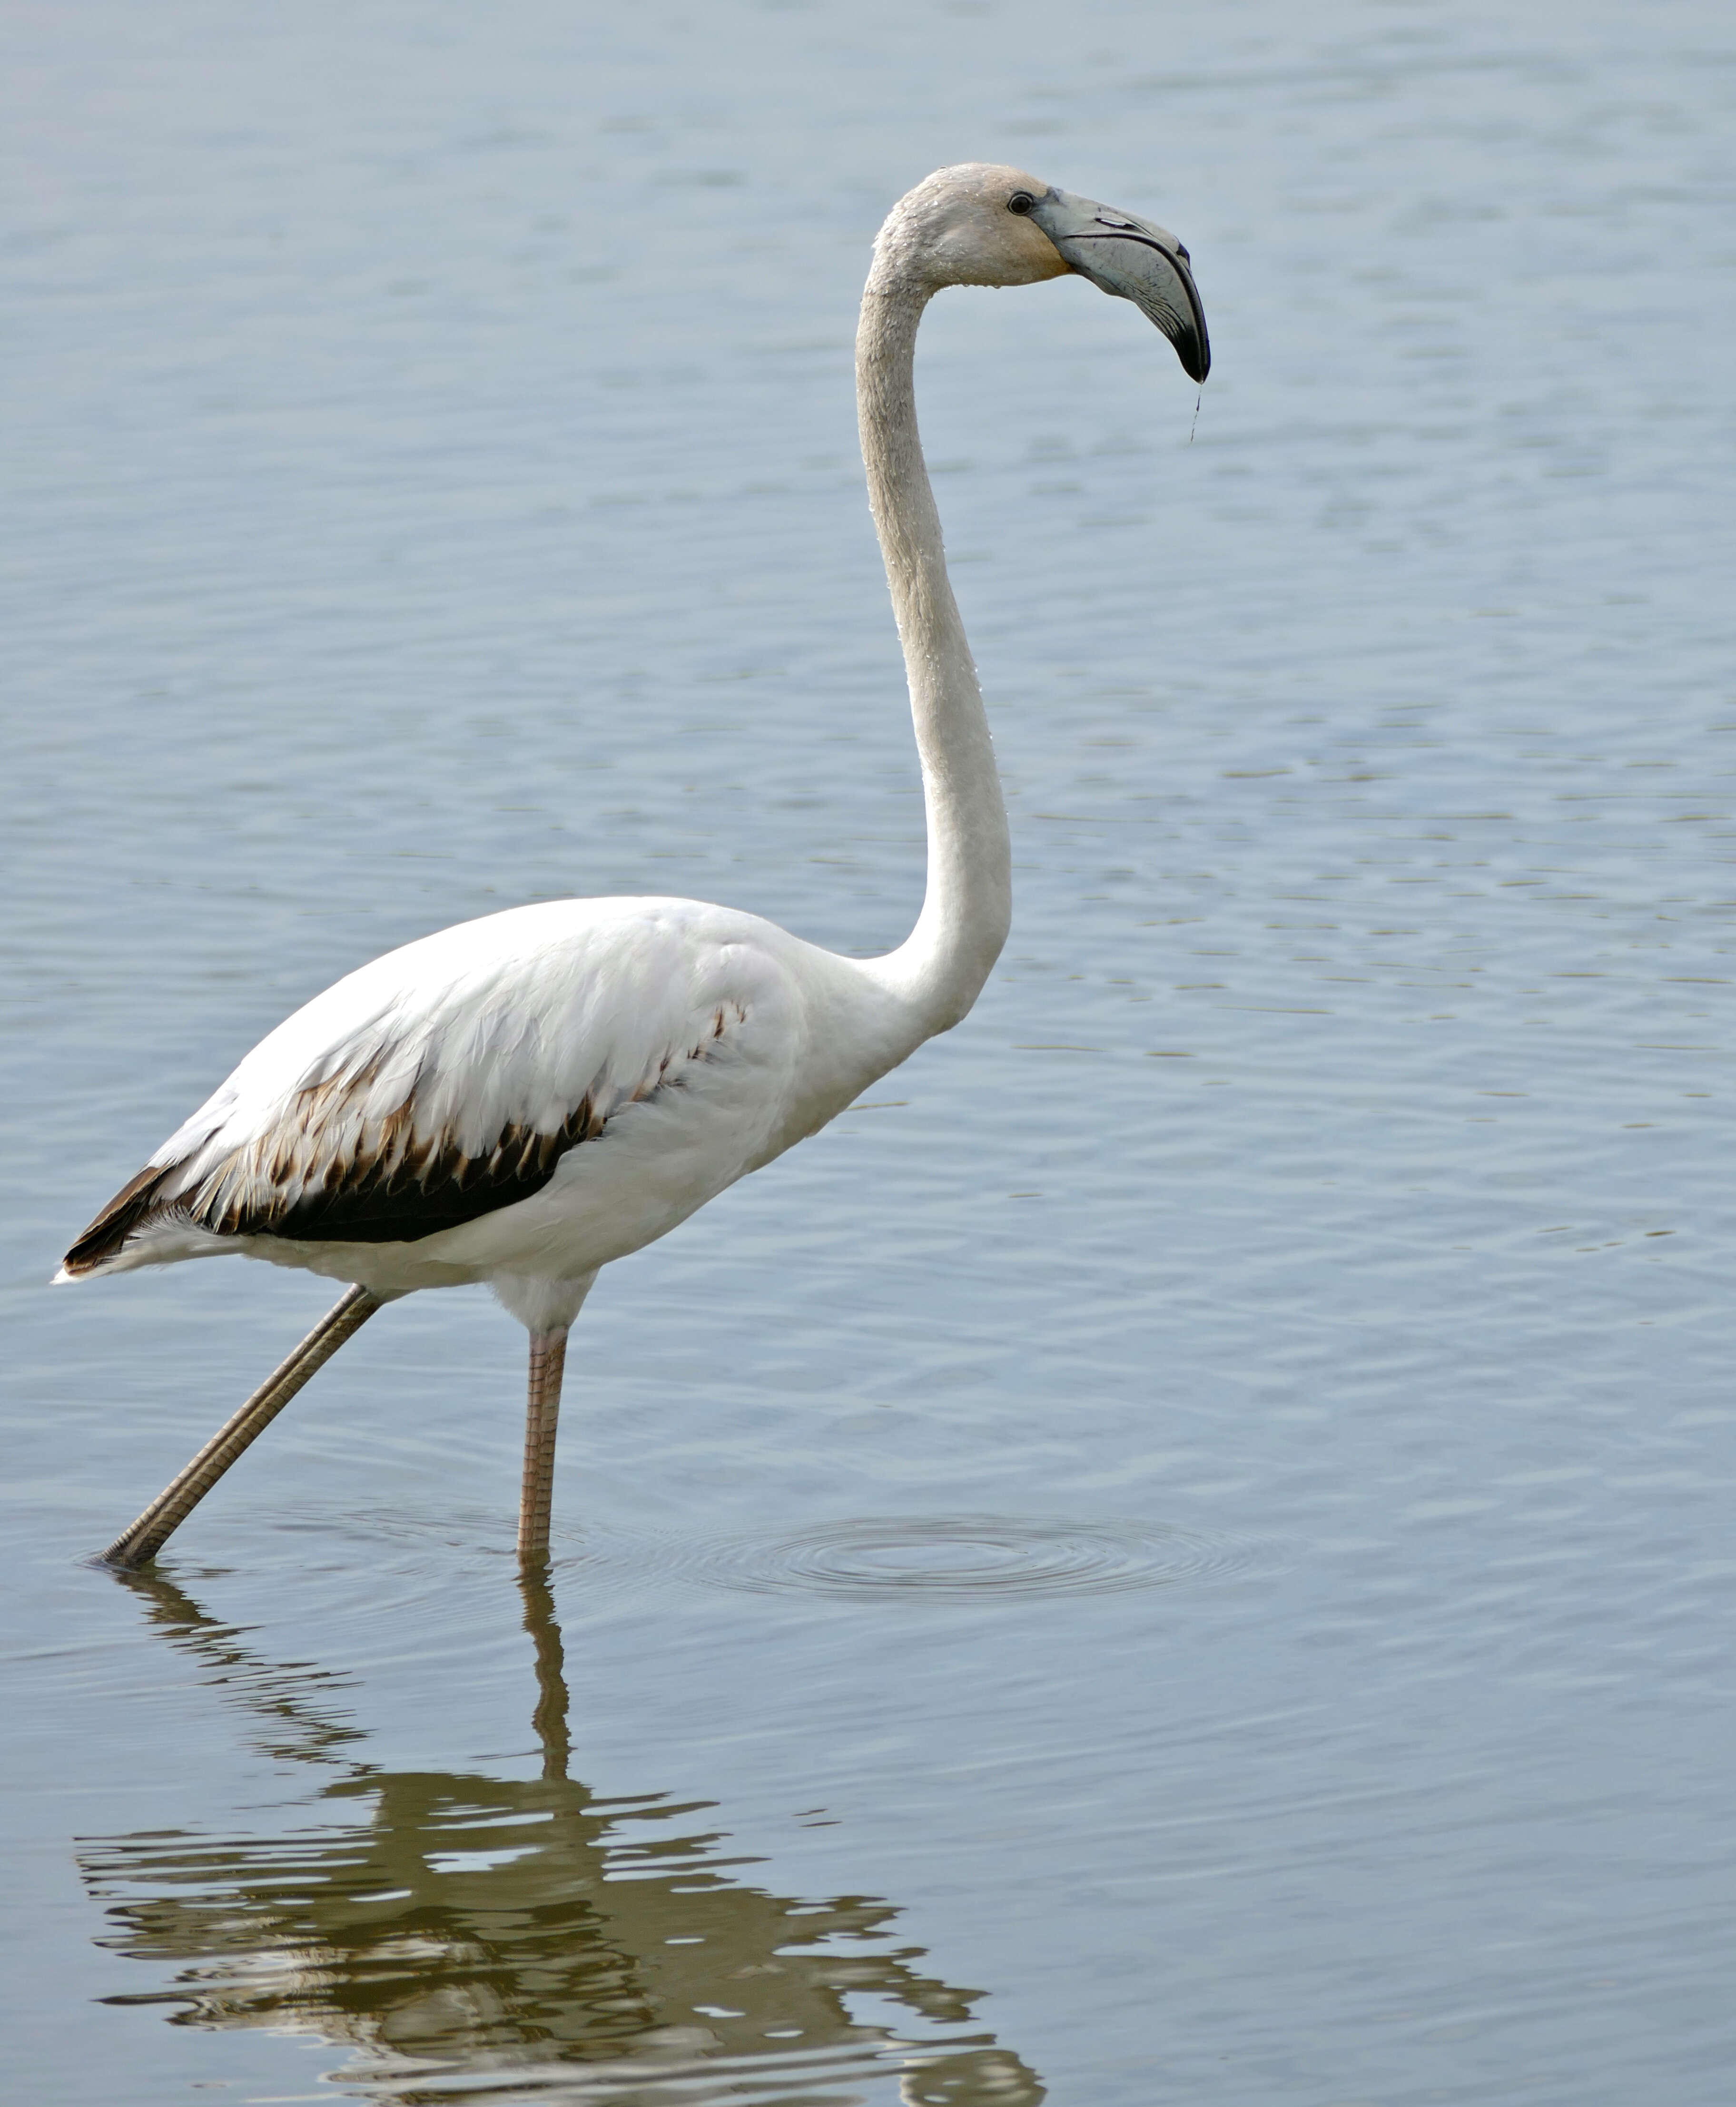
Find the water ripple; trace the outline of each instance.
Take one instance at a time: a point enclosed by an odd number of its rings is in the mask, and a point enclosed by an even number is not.
[[[854,1600],[922,1597],[949,1600],[1104,1593],[1181,1584],[1245,1569],[1253,1561],[1246,1548],[1222,1538],[1153,1523],[1024,1519],[978,1515],[838,1520],[776,1535],[742,1532],[688,1543],[681,1558],[680,1577],[707,1585],[751,1593],[816,1594]]]

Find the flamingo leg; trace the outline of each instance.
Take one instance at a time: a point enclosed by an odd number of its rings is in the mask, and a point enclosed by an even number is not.
[[[358,1286],[352,1287],[128,1528],[101,1554],[100,1562],[125,1569],[134,1569],[151,1561],[173,1532],[325,1362],[382,1305],[384,1299]]]
[[[552,1477],[568,1329],[564,1327],[531,1333],[526,1428],[517,1547],[520,1561],[542,1561],[547,1556],[552,1497]]]

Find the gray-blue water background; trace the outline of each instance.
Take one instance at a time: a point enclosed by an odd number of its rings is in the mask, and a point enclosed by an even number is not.
[[[1608,4],[743,5],[18,3],[0,34],[8,169],[4,1166],[6,2051],[16,2100],[106,2107],[219,2099],[1226,2107],[1712,2107],[1734,2084],[1731,970],[1736,900],[1729,532],[1733,36],[1711,0]],[[897,941],[920,896],[920,805],[897,656],[856,461],[849,347],[869,239],[892,198],[936,164],[984,156],[1159,218],[1192,247],[1218,361],[1202,405],[1141,317],[1078,281],[939,303],[918,361],[924,430],[1007,780],[1018,870],[1013,939],[975,1014],[822,1136],[603,1280],[573,1340],[551,1599],[520,1597],[511,1556],[524,1341],[480,1291],[394,1307],[326,1371],[175,1542],[150,1588],[83,1566],[325,1306],[325,1284],[232,1262],[51,1291],[66,1241],[263,1031],[350,966],[429,929],[529,898],[672,890],[742,905],[847,950]]]

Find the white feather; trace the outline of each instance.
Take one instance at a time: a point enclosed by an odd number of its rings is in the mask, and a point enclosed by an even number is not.
[[[149,1160],[160,1173],[155,1211],[125,1246],[90,1270],[106,1272],[236,1250],[393,1292],[511,1271],[575,1278],[660,1235],[717,1192],[831,1116],[923,1036],[920,1020],[869,964],[838,959],[753,916],[684,900],[623,897],[528,906],[447,929],[381,957],[340,980],[276,1028]],[[552,1136],[587,1102],[601,1132],[567,1151],[544,1191],[467,1223],[387,1243],[221,1233],[202,1223],[286,1211],[344,1166],[421,1146],[470,1158],[486,1157],[506,1129]]]

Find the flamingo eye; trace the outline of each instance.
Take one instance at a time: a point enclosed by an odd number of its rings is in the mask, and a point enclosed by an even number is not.
[[[1007,209],[1011,213],[1021,216],[1028,214],[1032,210],[1036,201],[1031,194],[1020,191],[1011,195],[1007,204]]]

